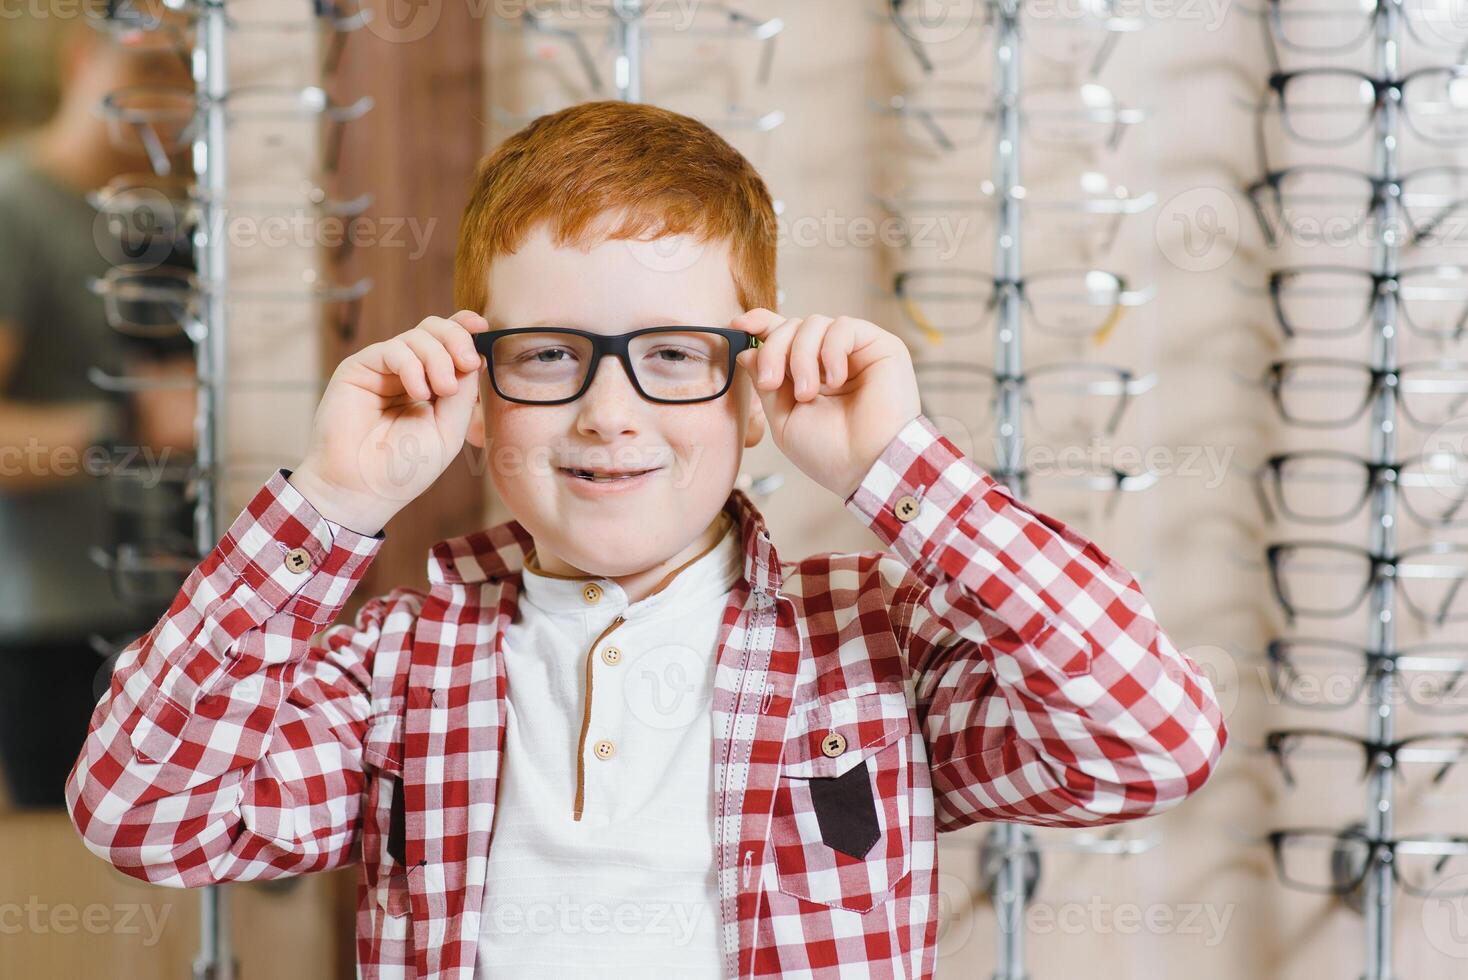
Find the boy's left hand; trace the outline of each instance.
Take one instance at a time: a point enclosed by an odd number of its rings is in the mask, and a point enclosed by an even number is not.
[[[921,411],[918,384],[908,349],[901,339],[868,321],[846,316],[787,317],[758,307],[732,319],[730,326],[761,338],[762,346],[738,354],[737,363],[751,375],[777,447],[813,480],[845,499],[850,496],[896,434]]]

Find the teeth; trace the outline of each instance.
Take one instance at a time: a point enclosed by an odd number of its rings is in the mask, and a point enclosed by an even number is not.
[[[570,471],[580,478],[586,479],[596,482],[609,482],[617,480],[627,479],[637,475],[637,473],[617,474],[598,474],[588,470],[578,470],[574,469]]]

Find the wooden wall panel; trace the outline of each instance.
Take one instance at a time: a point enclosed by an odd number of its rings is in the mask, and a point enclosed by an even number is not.
[[[435,3],[408,5],[399,0],[373,0],[375,21],[348,45],[332,88],[348,98],[367,92],[377,101],[364,123],[346,128],[340,172],[334,182],[337,194],[350,197],[368,189],[377,197],[367,216],[382,240],[353,250],[341,269],[343,282],[368,274],[375,284],[364,305],[355,335],[344,337],[332,330],[324,331],[324,377],[350,352],[409,329],[426,316],[453,314],[452,274],[459,219],[468,193],[468,183],[484,146],[483,20],[474,4]],[[427,550],[435,541],[478,528],[483,509],[484,480],[462,455],[427,493],[407,507],[388,525],[386,543],[353,598],[352,609],[371,596],[400,585],[426,585]]]

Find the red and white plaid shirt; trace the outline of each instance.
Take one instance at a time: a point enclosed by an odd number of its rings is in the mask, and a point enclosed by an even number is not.
[[[713,704],[714,831],[726,976],[933,976],[937,927],[936,835],[988,819],[1054,826],[1103,825],[1159,813],[1200,788],[1214,768],[1228,736],[1206,677],[1165,635],[1131,574],[1071,528],[1022,504],[919,414],[898,433],[845,504],[888,549],[816,555],[799,562],[779,562],[759,510],[737,489],[727,502],[744,536],[745,564],[719,628]],[[382,543],[325,520],[278,472],[273,475],[187,580],[164,617],[121,656],[67,785],[68,811],[88,848],[121,870],[147,882],[182,887],[319,872],[361,859],[357,950],[362,978],[473,978],[504,728],[505,675],[499,638],[516,612],[528,532],[514,520],[434,545],[427,592],[402,587],[366,602],[352,623],[329,627]]]

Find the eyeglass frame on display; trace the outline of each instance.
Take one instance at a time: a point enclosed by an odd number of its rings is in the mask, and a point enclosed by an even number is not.
[[[1254,470],[1255,488],[1265,519],[1273,524],[1280,514],[1292,521],[1314,525],[1335,525],[1348,522],[1357,516],[1380,484],[1391,483],[1400,488],[1407,485],[1402,479],[1403,471],[1420,462],[1445,455],[1468,465],[1468,457],[1455,453],[1422,453],[1390,462],[1376,462],[1362,456],[1344,451],[1325,449],[1306,449],[1273,454]],[[1304,515],[1287,504],[1281,472],[1286,464],[1312,460],[1339,460],[1358,468],[1364,475],[1361,495],[1348,511],[1337,516],[1321,517]],[[1402,494],[1403,509],[1424,528],[1439,528],[1468,526],[1468,512],[1461,518],[1444,519],[1423,517]],[[1273,487],[1275,500],[1271,501],[1266,487]],[[1468,495],[1457,502],[1468,503]]]
[[[1106,1],[1106,13],[1092,18],[1076,18],[1089,21],[1081,25],[1065,25],[1069,28],[1093,31],[1104,35],[1084,71],[1085,77],[1097,78],[1110,59],[1122,34],[1136,32],[1144,26],[1141,17],[1125,17],[1117,13],[1118,4],[1111,0]],[[891,23],[926,75],[934,74],[938,66],[964,63],[973,57],[970,53],[959,59],[938,59],[931,56],[928,42],[919,37],[903,8],[909,0],[885,0],[886,12],[883,18]],[[998,5],[986,3],[978,35],[993,29],[997,19],[1008,15]],[[1042,48],[1036,48],[1039,56],[1052,65],[1078,65],[1078,60],[1070,58],[1056,58]],[[1025,3],[1016,4],[1017,22],[1021,28],[1029,26],[1023,17],[1028,8]]]
[[[1372,837],[1357,825],[1343,830],[1318,827],[1296,827],[1276,829],[1267,833],[1265,840],[1272,849],[1276,871],[1283,883],[1298,890],[1319,894],[1347,895],[1362,885],[1372,868],[1383,862],[1390,867],[1395,881],[1408,893],[1419,897],[1442,898],[1468,895],[1468,879],[1460,888],[1449,891],[1435,891],[1408,884],[1401,876],[1396,855],[1397,848],[1403,844],[1438,845],[1451,845],[1461,848],[1463,854],[1468,855],[1468,836],[1444,834],[1419,834],[1388,838]],[[1335,881],[1329,886],[1313,885],[1285,875],[1283,848],[1286,839],[1306,836],[1334,838],[1338,841],[1357,840],[1369,848],[1370,852],[1359,873],[1348,881]],[[1445,857],[1454,852],[1441,854]]]
[[[1468,167],[1452,165],[1438,165],[1421,168],[1395,177],[1376,176],[1355,168],[1328,164],[1302,164],[1268,171],[1264,176],[1244,186],[1262,231],[1269,245],[1276,246],[1283,240],[1283,233],[1295,230],[1282,201],[1281,185],[1287,179],[1300,176],[1333,174],[1357,179],[1370,187],[1365,215],[1353,230],[1379,212],[1389,198],[1401,203],[1405,199],[1408,185],[1423,177],[1444,174],[1468,175]],[[1413,221],[1410,210],[1402,203],[1401,211],[1412,234],[1410,244],[1417,245],[1427,241],[1448,216],[1468,205],[1468,191],[1464,196],[1452,201],[1420,227]],[[1262,199],[1267,192],[1272,195],[1279,218],[1279,227],[1275,228]]]
[[[1139,375],[1125,367],[1087,361],[1065,361],[1030,366],[1028,370],[1017,373],[998,372],[990,365],[960,361],[920,361],[914,364],[914,370],[921,381],[923,375],[941,371],[951,371],[975,375],[993,382],[991,407],[1002,390],[1012,386],[1020,389],[1027,404],[1033,409],[1034,401],[1030,383],[1035,377],[1065,371],[1094,371],[1108,375],[1110,379],[1107,383],[1120,389],[1114,392],[1116,403],[1100,432],[1113,436],[1132,399],[1150,390],[1156,382],[1156,374]],[[1064,390],[1081,395],[1095,395],[1098,383],[1061,386]],[[928,392],[944,390],[943,386],[931,382],[921,387],[920,396],[926,405]],[[969,387],[959,387],[960,392],[973,393]],[[1111,396],[1112,392],[1102,392],[1102,396]],[[937,412],[925,410],[931,416]]]
[[[1449,423],[1419,419],[1407,406],[1402,376],[1422,369],[1461,370],[1468,374],[1468,361],[1444,358],[1402,364],[1393,369],[1377,368],[1367,363],[1343,358],[1313,357],[1299,357],[1275,360],[1268,365],[1260,379],[1239,376],[1240,383],[1264,388],[1269,394],[1277,412],[1286,423],[1304,428],[1346,428],[1360,419],[1384,385],[1394,386],[1402,417],[1414,427],[1425,431],[1443,427]],[[1286,385],[1285,372],[1304,367],[1325,367],[1351,369],[1367,379],[1366,389],[1360,404],[1346,417],[1336,417],[1326,421],[1304,419],[1289,412],[1283,402],[1283,389]],[[1464,400],[1459,402],[1459,408],[1468,401],[1468,384],[1465,383]]]
[[[1281,332],[1288,338],[1299,336],[1340,337],[1357,333],[1372,322],[1372,313],[1387,295],[1394,297],[1402,319],[1409,328],[1420,336],[1457,341],[1468,331],[1468,266],[1439,263],[1402,269],[1392,273],[1381,273],[1368,269],[1345,265],[1302,265],[1274,269],[1269,274],[1267,285],[1272,311]],[[1326,329],[1300,326],[1287,316],[1282,294],[1291,281],[1321,274],[1352,277],[1369,283],[1369,292],[1364,310],[1345,328]],[[1407,290],[1414,278],[1431,273],[1442,275],[1450,272],[1465,283],[1462,289],[1463,307],[1454,330],[1450,332],[1438,331],[1419,326],[1408,310]],[[1339,297],[1340,290],[1326,290]]]
[[[1299,618],[1344,618],[1354,613],[1379,582],[1389,576],[1399,581],[1406,578],[1438,578],[1438,576],[1410,576],[1402,574],[1402,566],[1422,556],[1468,554],[1468,544],[1437,540],[1383,554],[1362,546],[1331,540],[1293,540],[1269,543],[1265,549],[1270,581],[1275,600],[1292,624]],[[1339,552],[1359,560],[1366,565],[1362,586],[1357,596],[1347,604],[1329,609],[1320,606],[1304,607],[1290,600],[1286,594],[1282,555],[1305,549]],[[1440,626],[1447,623],[1468,621],[1468,609],[1450,617],[1448,611],[1462,583],[1468,579],[1468,567],[1465,567],[1435,616],[1422,609],[1404,587],[1397,590],[1408,610],[1422,622]]]
[[[1404,90],[1409,82],[1435,74],[1442,74],[1458,78],[1468,78],[1468,65],[1425,66],[1393,78],[1382,78],[1361,70],[1338,66],[1316,66],[1285,71],[1280,69],[1272,72],[1256,106],[1256,126],[1262,136],[1264,116],[1272,111],[1278,113],[1283,129],[1301,144],[1323,147],[1347,146],[1369,130],[1372,121],[1390,99],[1395,102],[1411,131],[1424,142],[1437,146],[1468,146],[1468,134],[1458,138],[1443,138],[1429,135],[1417,126],[1407,97]],[[1291,124],[1287,88],[1298,80],[1320,77],[1343,77],[1371,86],[1375,97],[1356,130],[1343,137],[1322,138],[1304,135]]]
[[[1461,744],[1456,756],[1443,763],[1430,780],[1435,784],[1440,784],[1450,770],[1468,754],[1461,747],[1468,744],[1468,732],[1457,731],[1443,732],[1428,732],[1388,741],[1376,740],[1346,732],[1321,728],[1287,728],[1266,731],[1262,750],[1273,759],[1286,785],[1292,787],[1296,785],[1294,774],[1286,757],[1292,750],[1282,745],[1287,739],[1318,738],[1352,744],[1363,752],[1363,763],[1359,779],[1363,780],[1376,768],[1388,769],[1400,774],[1399,762],[1426,761],[1401,758],[1403,750],[1417,744],[1434,740],[1454,741]]]
[[[1282,0],[1268,0],[1265,15],[1266,37],[1273,62],[1278,64],[1280,59],[1274,43],[1294,51],[1313,55],[1346,53],[1360,46],[1373,32],[1376,22],[1390,6],[1396,6],[1412,38],[1421,46],[1432,49],[1435,45],[1416,30],[1420,18],[1409,13],[1411,7],[1403,0],[1375,0],[1370,9],[1339,11],[1316,10],[1288,11]],[[1307,45],[1291,40],[1284,29],[1283,17],[1302,16],[1317,18],[1360,17],[1363,26],[1359,34],[1344,44],[1324,45]],[[1450,49],[1461,50],[1463,42],[1448,42],[1441,46]]]
[[[892,289],[905,316],[927,339],[938,342],[946,335],[964,335],[983,331],[998,309],[1002,294],[1009,290],[1014,290],[1036,328],[1050,335],[1074,340],[1090,338],[1099,344],[1105,341],[1119,322],[1125,309],[1146,304],[1156,292],[1154,287],[1132,288],[1127,276],[1104,269],[1090,268],[1059,268],[1036,270],[1017,278],[1008,278],[962,269],[939,268],[901,269],[892,275]],[[1109,310],[1101,326],[1085,331],[1068,331],[1054,327],[1036,315],[1027,284],[1058,281],[1068,276],[1088,276],[1093,274],[1109,276],[1114,282],[1113,298],[1107,303],[1084,303],[1086,305]],[[983,315],[972,324],[956,328],[936,328],[921,306],[921,288],[915,293],[908,285],[913,279],[922,277],[945,277],[972,281],[990,286],[987,296],[981,293],[973,297],[984,303]]]
[[[1388,651],[1371,649],[1362,644],[1327,638],[1293,636],[1272,638],[1266,646],[1264,654],[1271,681],[1282,699],[1295,706],[1312,710],[1346,711],[1360,703],[1362,693],[1381,676],[1390,675],[1399,678],[1406,673],[1445,670],[1449,666],[1456,666],[1455,676],[1468,678],[1468,649],[1447,641],[1428,641]],[[1353,655],[1361,660],[1362,672],[1359,680],[1354,682],[1349,700],[1338,703],[1302,700],[1292,689],[1292,679],[1296,687],[1308,676],[1294,647],[1305,647],[1305,652],[1326,650]],[[1468,705],[1447,709],[1412,698],[1410,685],[1402,683],[1401,687],[1413,708],[1426,714],[1443,716],[1468,713]],[[1459,651],[1457,656],[1432,656],[1436,651]]]

